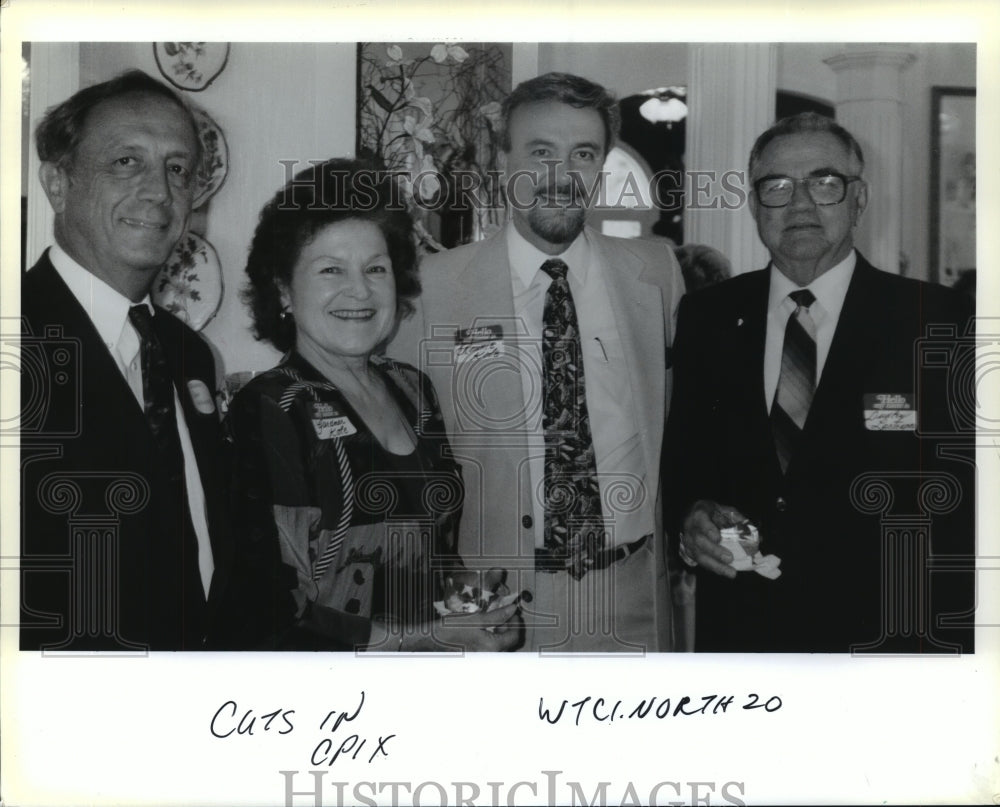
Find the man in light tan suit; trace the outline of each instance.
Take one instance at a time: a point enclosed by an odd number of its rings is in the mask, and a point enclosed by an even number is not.
[[[618,113],[612,96],[600,86],[577,76],[552,73],[519,84],[505,103],[502,154],[510,213],[507,225],[492,238],[425,258],[421,272],[423,291],[414,317],[403,322],[388,354],[414,363],[429,375],[439,395],[454,454],[462,465],[466,494],[457,550],[469,568],[505,567],[511,588],[525,591],[526,649],[547,654],[618,652],[641,653],[672,649],[670,598],[661,512],[659,471],[666,403],[670,395],[670,343],[683,280],[672,253],[664,244],[606,237],[584,226],[586,202],[600,180],[600,171],[618,129]]]

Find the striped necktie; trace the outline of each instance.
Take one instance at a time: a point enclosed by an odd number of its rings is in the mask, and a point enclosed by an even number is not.
[[[817,365],[815,324],[808,310],[816,298],[808,289],[800,289],[789,295],[797,307],[786,325],[781,365],[776,394],[771,412],[771,421],[777,455],[783,472],[787,471],[788,464],[800,440],[815,390]]]

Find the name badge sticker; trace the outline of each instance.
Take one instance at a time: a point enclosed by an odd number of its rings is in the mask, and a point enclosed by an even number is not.
[[[354,435],[358,431],[349,417],[341,413],[337,407],[328,403],[312,403],[312,424],[319,440],[326,440]]]
[[[864,418],[865,428],[870,431],[915,431],[917,426],[917,414],[913,394],[905,393],[877,393],[863,395],[864,407]]]
[[[455,364],[471,361],[498,357],[504,354],[503,333],[501,325],[488,325],[458,330],[455,337],[454,360]]]

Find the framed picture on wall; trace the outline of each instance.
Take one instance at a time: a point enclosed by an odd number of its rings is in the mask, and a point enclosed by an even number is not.
[[[930,257],[931,277],[944,285],[974,288],[976,265],[976,92],[974,88],[934,86],[932,90],[931,144],[932,170],[930,197]]]
[[[492,235],[504,221],[496,178],[500,140],[500,103],[511,90],[511,43],[379,43],[358,44],[357,125],[356,153],[382,169],[396,173],[414,220],[421,247],[432,253]]]

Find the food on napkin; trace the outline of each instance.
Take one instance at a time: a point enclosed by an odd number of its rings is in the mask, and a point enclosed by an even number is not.
[[[484,573],[465,570],[447,576],[444,581],[444,590],[442,599],[434,602],[434,606],[439,615],[462,613],[488,612],[515,602],[520,596],[516,593],[511,593],[506,585],[506,569],[492,569]]]
[[[759,551],[760,543],[760,537],[757,528],[748,519],[738,524],[720,529],[720,533],[722,540],[722,547],[729,551],[733,556],[732,566],[738,570],[750,570],[753,565],[752,557]]]
[[[769,579],[775,579],[781,575],[779,558],[774,555],[763,555],[760,551],[761,540],[757,527],[747,519],[737,524],[720,529],[721,546],[732,554],[733,559],[730,565],[738,571],[748,571],[752,570]]]

